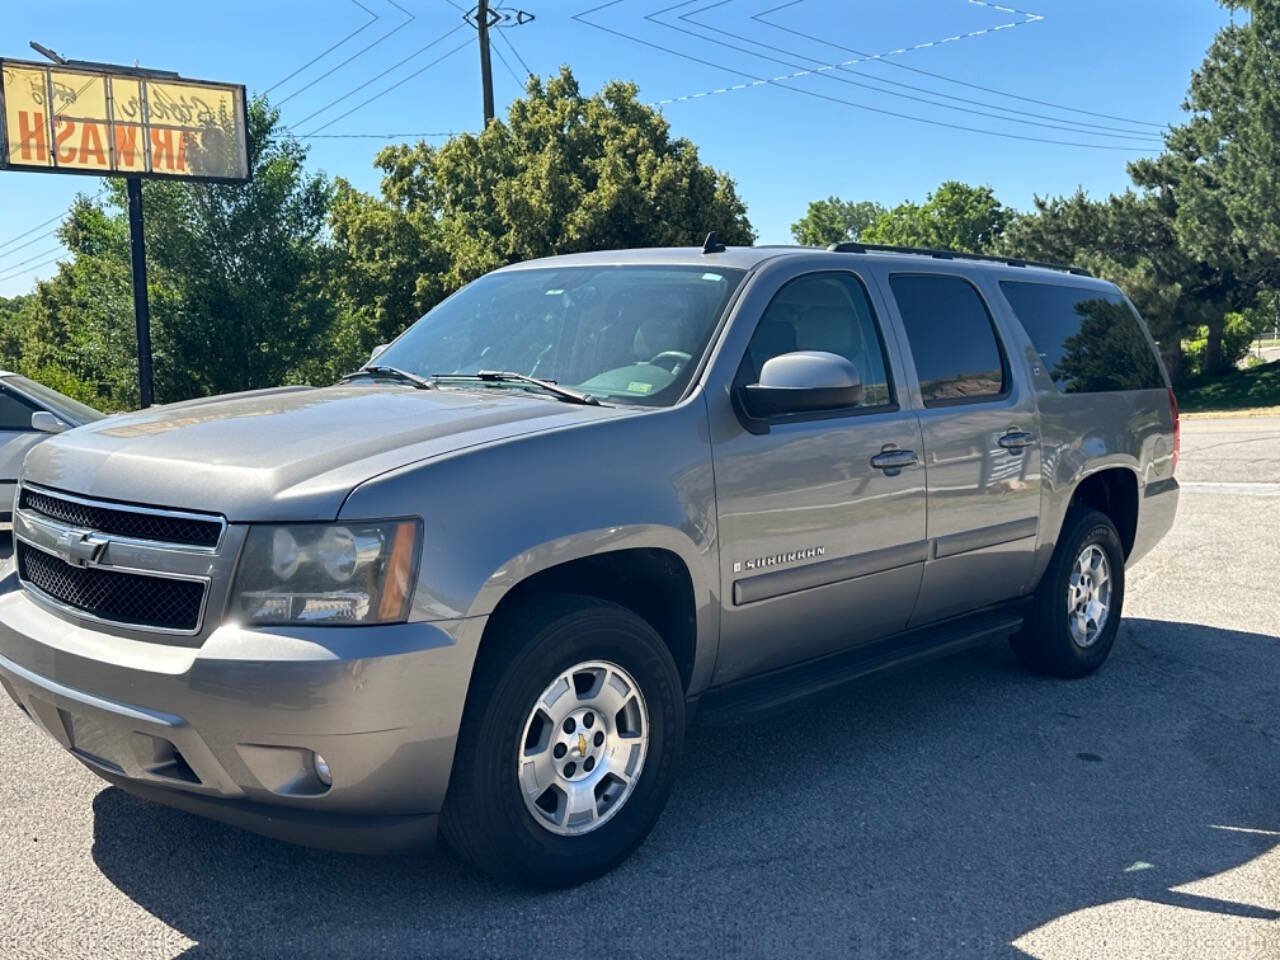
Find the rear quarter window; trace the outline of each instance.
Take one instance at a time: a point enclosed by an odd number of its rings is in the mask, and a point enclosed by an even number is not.
[[[1056,284],[1001,281],[1001,290],[1035,347],[1057,388],[1064,393],[1092,393],[1165,388],[1158,362],[1133,308],[1121,294]]]

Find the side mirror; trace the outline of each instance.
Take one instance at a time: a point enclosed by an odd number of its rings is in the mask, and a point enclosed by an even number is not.
[[[37,411],[32,414],[31,421],[32,430],[52,434],[58,434],[68,429],[68,425],[53,414],[47,411]]]
[[[375,346],[371,352],[371,353],[368,363],[373,363],[387,348],[390,344],[384,343]]]
[[[758,383],[745,386],[742,403],[750,415],[758,418],[855,406],[862,400],[862,385],[857,371],[848,359],[831,353],[816,351],[799,351],[773,357],[763,365]]]

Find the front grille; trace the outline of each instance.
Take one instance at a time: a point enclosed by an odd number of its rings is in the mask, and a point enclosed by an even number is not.
[[[19,501],[19,509],[28,510],[60,522],[108,534],[145,540],[205,547],[216,547],[222,532],[222,522],[214,519],[202,519],[87,504],[23,487]]]
[[[149,576],[90,567],[76,567],[20,541],[16,545],[19,578],[43,593],[68,606],[107,621],[174,630],[193,631],[198,628],[205,587],[201,582]]]

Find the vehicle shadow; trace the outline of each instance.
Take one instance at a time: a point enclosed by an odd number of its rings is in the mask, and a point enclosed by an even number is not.
[[[1130,898],[1181,907],[1215,918],[1276,922],[1280,904],[1255,895],[1246,902],[1171,890],[1248,863],[1280,845],[1280,719],[1275,708],[1280,638],[1180,623],[1127,619],[1113,658],[1097,676],[1069,683],[1025,675],[1002,644],[851,688],[762,721],[693,730],[672,802],[649,841],[618,871],[579,889],[541,894],[493,883],[444,853],[377,859],[331,854],[278,843],[105,789],[95,797],[95,863],[134,902],[195,942],[186,956],[401,955],[722,955],[1028,956],[1010,944],[1034,929],[1085,908]]]

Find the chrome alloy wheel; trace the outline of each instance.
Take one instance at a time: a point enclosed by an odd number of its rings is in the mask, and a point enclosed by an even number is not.
[[[1106,623],[1110,608],[1112,587],[1110,565],[1105,552],[1096,544],[1089,544],[1083,550],[1074,564],[1069,580],[1067,592],[1068,625],[1074,642],[1081,648],[1088,648],[1096,642]]]
[[[648,713],[640,688],[630,674],[619,666],[604,660],[579,663],[559,675],[541,694],[526,721],[517,756],[517,773],[525,806],[537,822],[553,833],[568,836],[584,835],[598,828],[618,812],[632,793],[645,761],[649,735]]]

